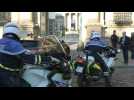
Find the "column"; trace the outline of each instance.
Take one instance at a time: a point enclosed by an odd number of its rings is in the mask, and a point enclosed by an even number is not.
[[[78,16],[77,18],[78,14],[79,13],[75,13],[75,31],[78,31]]]
[[[104,25],[104,12],[100,12],[100,23],[103,27]]]
[[[65,15],[65,29],[69,28],[67,26],[67,12]],[[67,31],[66,29],[65,31]]]
[[[80,25],[80,16],[78,12],[77,15],[77,29],[79,33]]]
[[[41,21],[40,23],[41,20],[40,15],[41,17],[40,12],[37,12],[37,22],[40,28]]]
[[[68,31],[71,31],[71,13],[69,13],[68,18]]]

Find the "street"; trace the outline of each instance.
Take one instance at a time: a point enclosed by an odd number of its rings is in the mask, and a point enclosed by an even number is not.
[[[115,87],[134,87],[134,66],[133,66],[129,63],[128,65],[124,65],[123,62],[122,52],[121,54],[120,52],[117,56],[118,60],[116,62],[115,67],[114,65],[115,71],[113,74],[111,82],[112,82],[112,86]],[[74,59],[78,54],[77,50],[76,52],[77,44],[73,43],[75,44],[70,44],[72,58]],[[104,87],[104,82],[105,81],[101,80],[100,81],[92,83],[91,86],[92,87]],[[74,87],[77,87],[77,84],[76,83],[72,83],[74,84]],[[79,52],[79,54],[84,54],[80,52]],[[76,77],[74,75],[74,81]],[[130,57],[130,54],[129,55]]]
[[[131,57],[134,58],[134,12],[0,12],[0,47],[0,76],[1,81],[0,83],[5,85],[8,81],[9,86],[14,86],[21,85],[21,81],[20,77],[17,77],[20,82],[14,81],[16,78],[16,73],[21,72],[22,65],[28,65],[24,70],[25,71],[29,70],[29,66],[30,65],[34,66],[35,65],[45,68],[45,70],[41,69],[42,73],[38,71],[38,66],[37,71],[35,76],[33,76],[33,71],[23,79],[29,82],[32,87],[36,85],[32,85],[39,80],[39,84],[35,84],[38,86],[44,85],[43,81],[45,80],[49,81],[49,74],[51,79],[51,73],[46,73],[46,70],[53,69],[62,69],[55,73],[54,74],[54,84],[56,87],[60,84],[64,83],[59,81],[58,79],[65,81],[64,76],[68,78],[68,66],[76,71],[72,72],[72,77],[73,81],[71,85],[74,87],[78,87],[77,76],[74,75],[75,72],[87,78],[90,77],[95,79],[98,76],[103,77],[103,75],[108,76],[108,72],[112,73],[112,68],[107,69],[105,64],[107,64],[107,67],[114,67],[115,70],[111,78],[111,82],[113,87],[134,87],[134,60],[130,59]],[[112,46],[114,48],[107,48],[105,55],[101,55],[102,59],[98,55],[93,52],[86,52],[91,54],[95,57],[87,57],[90,59],[83,60],[78,58],[78,64],[72,63],[79,56],[85,57],[82,50],[89,39],[91,43],[87,45],[92,45],[90,49],[98,52],[104,48],[98,48],[97,49],[96,45],[100,45],[102,47],[106,45]],[[90,87],[105,87],[105,79],[102,78],[101,80],[95,82],[91,82]],[[116,55],[113,49],[117,48],[123,49]],[[128,64],[124,64],[124,59],[126,58],[125,63],[128,59]],[[65,74],[57,73],[65,70]],[[129,51],[129,57],[127,57],[128,54],[127,49],[132,51]],[[70,58],[71,55],[71,61],[65,58]],[[71,80],[69,82],[66,86],[70,85]],[[48,87],[48,82],[44,83]],[[11,85],[10,82],[10,77],[13,77],[13,79],[11,78]],[[117,57],[114,60],[114,55]],[[39,77],[41,76],[41,78],[36,78],[36,76]],[[124,51],[122,55],[122,50]],[[69,62],[72,66],[68,64]],[[53,71],[51,71],[53,75]],[[26,79],[28,77],[28,81]],[[47,57],[52,56],[54,57]],[[75,68],[73,67],[78,66]],[[37,80],[33,81],[35,79]]]

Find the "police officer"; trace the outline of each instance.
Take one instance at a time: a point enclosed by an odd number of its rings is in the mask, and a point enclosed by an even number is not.
[[[21,31],[20,33],[19,27],[16,23],[10,22],[4,25],[4,32],[3,37],[4,38],[0,39],[0,87],[29,87],[30,85],[25,81],[21,78],[20,71],[23,67],[24,64],[42,64],[46,62],[51,60],[51,58],[45,55],[34,55],[28,52],[27,51],[22,45],[20,41],[21,35]]]
[[[91,38],[89,40],[86,44],[85,49],[86,50],[91,51],[87,54],[94,57],[96,62],[98,62],[101,66],[102,70],[104,74],[104,76],[107,82],[108,80],[109,82],[109,76],[108,67],[102,58],[99,54],[99,53],[103,53],[105,50],[106,48],[107,50],[108,44],[101,36],[101,33],[93,31],[91,34]]]

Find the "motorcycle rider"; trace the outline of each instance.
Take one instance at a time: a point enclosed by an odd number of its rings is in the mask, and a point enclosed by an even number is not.
[[[100,32],[96,32],[95,31],[91,32],[91,37],[87,43],[86,42],[85,50],[86,50],[90,51],[88,53],[88,57],[89,55],[94,57],[96,62],[98,62],[101,66],[102,70],[104,74],[104,76],[106,80],[109,79],[109,71],[108,67],[102,58],[99,54],[99,53],[103,53],[105,49],[106,50],[108,46],[108,43],[101,37],[101,33]]]
[[[24,64],[42,64],[51,60],[53,60],[50,57],[42,54],[35,55],[27,51],[22,45],[20,40],[21,36],[21,33],[19,27],[16,23],[12,22],[8,22],[8,23],[4,25],[3,33],[3,37],[4,38],[0,39],[0,87],[28,87],[30,86],[26,81],[21,78],[21,73],[20,75],[21,69],[22,69]]]

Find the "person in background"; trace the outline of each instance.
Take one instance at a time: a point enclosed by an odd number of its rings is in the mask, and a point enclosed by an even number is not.
[[[123,54],[124,62],[124,64],[128,64],[128,52],[130,44],[130,39],[127,35],[126,37],[126,32],[124,32],[123,31],[122,36],[120,39],[120,46],[122,50]]]
[[[131,59],[134,60],[134,32],[132,33],[131,34],[131,40],[130,45],[131,55]]]
[[[117,51],[117,47],[119,40],[118,36],[116,34],[116,30],[114,30],[113,33],[113,35],[112,33],[110,40],[111,38],[112,47],[116,49]]]

